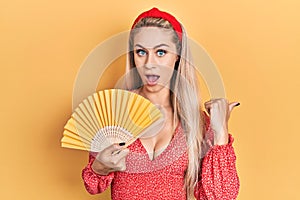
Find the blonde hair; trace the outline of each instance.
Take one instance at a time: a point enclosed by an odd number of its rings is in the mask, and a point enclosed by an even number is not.
[[[170,86],[171,93],[170,100],[172,104],[174,113],[174,122],[177,115],[179,117],[182,127],[186,134],[188,161],[188,166],[185,175],[185,188],[187,196],[187,199],[194,199],[194,189],[199,179],[201,158],[202,153],[201,149],[202,139],[204,128],[204,122],[201,110],[201,102],[198,85],[198,81],[195,69],[192,64],[192,59],[187,40],[186,32],[181,24],[182,32],[182,41],[179,40],[178,36],[175,32],[172,40],[176,46],[177,53],[181,58],[176,62],[174,71]],[[143,27],[159,27],[167,29],[173,29],[171,24],[165,19],[148,17],[142,19],[137,23],[132,31],[131,30],[129,41],[129,50],[127,66],[127,72],[135,67],[133,53],[133,41],[136,29]],[[136,89],[143,85],[138,73],[132,73],[130,78],[126,80],[127,89]]]

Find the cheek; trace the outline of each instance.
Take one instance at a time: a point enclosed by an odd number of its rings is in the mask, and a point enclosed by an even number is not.
[[[143,70],[144,72],[143,67],[141,67],[141,65],[136,64],[136,68],[137,72],[139,75],[140,76],[144,73]]]
[[[167,66],[171,68],[174,68],[175,66],[175,64],[177,60],[177,55],[171,55],[168,60],[167,62]]]

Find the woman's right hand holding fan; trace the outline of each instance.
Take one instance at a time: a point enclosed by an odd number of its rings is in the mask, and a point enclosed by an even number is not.
[[[93,171],[101,175],[107,175],[111,172],[116,171],[125,171],[126,167],[126,162],[125,164],[126,157],[130,150],[121,146],[124,146],[124,142],[119,144],[114,144],[110,146],[98,153],[91,167],[92,167]]]

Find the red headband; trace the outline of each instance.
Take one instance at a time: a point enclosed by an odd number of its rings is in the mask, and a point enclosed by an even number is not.
[[[170,14],[166,12],[161,11],[155,7],[151,9],[142,13],[137,17],[132,26],[132,30],[134,27],[141,19],[149,17],[160,18],[167,20],[172,26],[173,28],[176,32],[180,40],[182,40],[182,31],[180,23],[179,23],[175,17]]]

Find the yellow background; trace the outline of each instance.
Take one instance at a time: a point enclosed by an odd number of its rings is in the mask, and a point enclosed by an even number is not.
[[[0,199],[26,199],[35,200],[70,199],[74,200],[91,199],[108,199],[108,192],[102,195],[91,196],[86,192],[81,179],[81,170],[87,162],[87,152],[59,148],[64,124],[71,114],[73,84],[81,64],[92,49],[98,44],[113,35],[129,29],[133,20],[140,12],[155,6],[173,13],[184,25],[190,37],[202,44],[212,57],[221,72],[229,100],[238,101],[242,104],[233,110],[229,126],[230,131],[235,137],[234,145],[237,156],[237,167],[241,183],[239,200],[267,199],[300,199],[299,191],[300,179],[299,142],[300,138],[299,127],[300,51],[300,3],[296,0],[201,1],[197,0],[173,1],[169,0],[151,1],[130,0],[124,1],[72,1],[2,0],[0,4],[0,65],[1,69],[0,82],[1,99],[0,110],[1,130]]]

